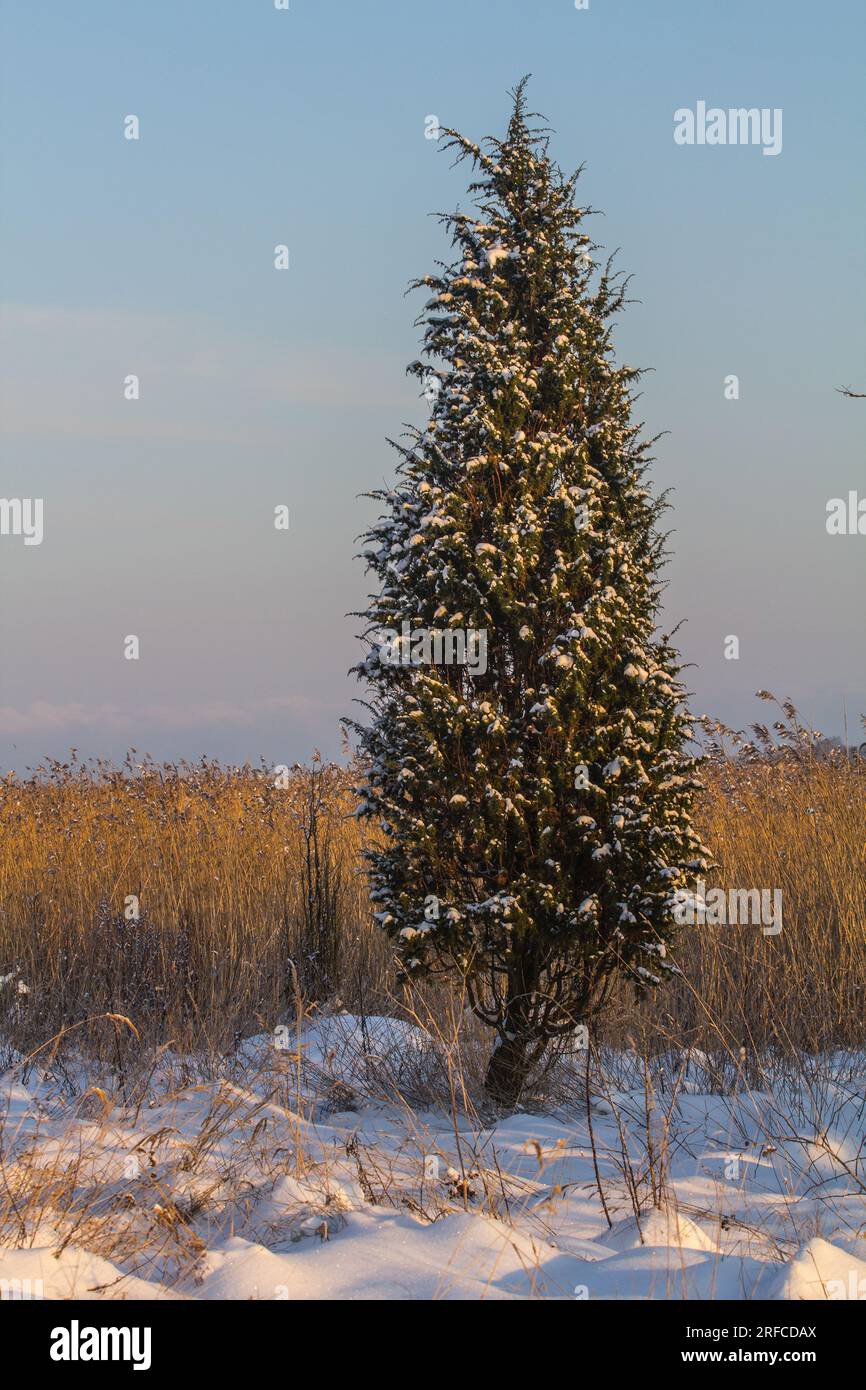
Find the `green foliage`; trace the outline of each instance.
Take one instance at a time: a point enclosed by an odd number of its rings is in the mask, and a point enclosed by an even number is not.
[[[571,1029],[601,1002],[617,969],[643,988],[666,973],[672,896],[702,869],[705,853],[690,825],[695,779],[677,655],[657,626],[665,538],[657,526],[664,503],[645,486],[649,447],[632,415],[638,370],[615,364],[610,323],[625,301],[626,281],[596,260],[575,185],[549,157],[547,132],[529,125],[521,82],[506,137],[476,145],[450,130],[445,143],[475,167],[473,212],[445,215],[455,258],[416,283],[429,293],[423,314],[425,359],[409,367],[434,397],[429,424],[409,435],[393,490],[376,493],[384,514],[367,535],[365,555],[380,584],[365,613],[369,652],[356,671],[372,688],[369,725],[355,725],[369,772],[360,811],[381,823],[384,843],[369,856],[375,901],[409,975],[456,969],[466,982],[473,1007],[504,1039],[534,1046]],[[487,670],[472,675],[464,664],[393,664],[379,635],[407,623],[413,630],[474,629],[487,633]]]

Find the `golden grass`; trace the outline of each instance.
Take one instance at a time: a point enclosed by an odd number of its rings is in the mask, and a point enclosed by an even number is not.
[[[781,889],[783,926],[779,935],[764,935],[758,926],[710,926],[685,928],[676,954],[685,979],[669,998],[658,1000],[681,1037],[693,1029],[702,1046],[709,1030],[720,1032],[726,1044],[752,1049],[770,1046],[814,1052],[833,1046],[861,1047],[866,1037],[866,762],[813,756],[807,746],[802,757],[773,760],[757,757],[743,764],[714,760],[704,771],[705,792],[699,806],[701,830],[718,866],[708,881],[726,887]]]
[[[363,832],[352,815],[354,771],[316,761],[294,770],[281,787],[267,768],[226,769],[215,763],[112,767],[53,764],[24,781],[11,775],[0,783],[0,979],[0,1036],[26,1052],[70,1027],[78,1044],[120,1065],[137,1042],[130,1029],[104,1019],[110,1011],[131,1018],[143,1046],[171,1043],[178,1050],[230,1051],[235,1040],[293,1015],[295,1000],[337,1002],[356,1011],[397,1012],[388,942],[372,923],[361,856]],[[784,930],[773,938],[754,926],[684,927],[675,954],[684,977],[636,1006],[627,989],[621,990],[599,1032],[603,1041],[618,1043],[638,1031],[652,1035],[655,1046],[807,1049],[862,1045],[866,1026],[866,765],[843,757],[820,758],[807,743],[784,758],[765,748],[735,761],[717,753],[705,767],[698,822],[718,866],[709,880],[724,887],[782,889]],[[138,898],[140,917],[129,921],[130,898]]]
[[[2,1031],[27,1047],[73,1024],[94,1044],[107,1032],[103,1021],[89,1028],[82,1021],[109,1010],[129,1015],[149,1042],[173,1040],[181,1048],[230,1048],[234,1035],[271,1027],[288,1013],[298,987],[307,999],[366,989],[369,994],[388,972],[388,946],[371,927],[349,771],[317,761],[308,769],[296,769],[281,787],[266,769],[227,769],[215,764],[128,766],[123,770],[57,764],[24,782],[9,776],[0,786],[0,977],[15,974],[0,991]],[[132,898],[138,898],[139,920],[128,920]]]

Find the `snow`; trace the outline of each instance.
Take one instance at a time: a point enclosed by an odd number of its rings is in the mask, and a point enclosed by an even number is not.
[[[818,1237],[808,1241],[781,1275],[776,1294],[777,1298],[802,1300],[823,1299],[837,1300],[849,1298],[861,1300],[866,1299],[866,1259],[857,1257],[844,1248]]]
[[[660,1075],[682,1068],[680,1082],[657,1091],[648,1118],[640,1066],[626,1054],[605,1055],[602,1091],[592,1093],[592,1128],[609,1223],[596,1184],[585,1098],[579,1093],[586,1053],[563,1062],[572,1090],[535,1112],[478,1118],[447,1107],[449,1047],[403,1019],[336,1014],[247,1039],[214,1075],[194,1059],[164,1056],[140,1105],[86,1092],[92,1080],[82,1071],[76,1083],[15,1064],[0,1076],[0,1113],[6,1182],[16,1195],[15,1214],[0,1230],[0,1290],[35,1290],[46,1299],[527,1299],[770,1298],[780,1300],[866,1298],[866,1218],[860,1154],[866,1100],[863,1057],[821,1058],[810,1077],[780,1074],[776,1089],[751,1093],[735,1078],[725,1085],[704,1054],[659,1059]],[[646,1131],[652,1135],[656,1193],[650,1191]],[[50,1198],[56,1175],[64,1179],[55,1205]],[[622,1154],[621,1130],[632,1172],[629,1182]],[[629,1190],[636,1180],[640,1201],[637,1213]]]
[[[70,1246],[58,1251],[56,1245],[14,1250],[4,1249],[0,1255],[0,1289],[15,1289],[51,1300],[78,1298],[109,1299],[113,1297],[142,1300],[149,1299],[176,1299],[184,1296],[125,1272],[109,1261],[75,1246]]]

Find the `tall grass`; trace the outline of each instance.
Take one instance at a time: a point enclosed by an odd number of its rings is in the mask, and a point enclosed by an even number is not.
[[[128,1016],[148,1043],[172,1040],[179,1048],[230,1048],[237,1038],[255,1029],[269,1029],[286,1016],[299,989],[307,1000],[344,994],[354,1004],[359,987],[371,996],[388,971],[388,950],[371,926],[349,771],[319,760],[280,779],[265,768],[226,768],[207,760],[195,765],[134,764],[130,758],[124,768],[53,762],[24,781],[11,776],[0,783],[0,979],[0,1027],[22,1048],[74,1025],[77,1042],[100,1047],[105,1022],[87,1023],[108,1010]]]
[[[0,1036],[25,1052],[65,1030],[80,1045],[111,1059],[132,1046],[171,1043],[179,1050],[226,1052],[250,1032],[270,1029],[294,1012],[297,1001],[428,1016],[438,997],[397,1001],[388,943],[372,922],[362,862],[363,832],[353,815],[355,771],[315,760],[280,780],[266,767],[225,768],[213,762],[175,765],[135,764],[130,757],[124,767],[50,763],[24,780],[10,774],[0,787]],[[727,888],[780,888],[783,896],[783,931],[768,937],[756,926],[683,927],[675,953],[682,977],[637,1004],[624,986],[597,1030],[602,1042],[619,1044],[639,1031],[652,1047],[808,1050],[862,1046],[866,1037],[866,764],[843,754],[825,756],[788,707],[775,735],[758,725],[751,743],[715,725],[699,805],[700,829],[718,864],[708,882]],[[126,1016],[137,1031],[106,1021],[108,1012]]]
[[[707,881],[725,888],[768,888],[782,891],[782,931],[768,936],[757,926],[710,926],[684,929],[675,954],[683,975],[679,985],[656,1000],[659,1027],[666,1023],[679,1043],[693,1039],[701,1047],[715,1035],[731,1048],[819,1051],[831,1047],[860,1047],[866,1040],[866,761],[842,749],[828,749],[819,736],[801,725],[793,706],[785,701],[772,729],[757,723],[749,740],[719,724],[713,725],[703,776],[705,791],[700,804],[701,829],[718,865]]]

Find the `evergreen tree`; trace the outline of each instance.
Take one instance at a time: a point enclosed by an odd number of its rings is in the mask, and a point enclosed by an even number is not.
[[[488,1093],[511,1105],[548,1043],[596,1015],[619,971],[642,991],[674,968],[667,956],[674,896],[705,867],[705,852],[690,824],[696,765],[685,749],[691,732],[676,652],[657,626],[665,536],[657,528],[665,500],[653,498],[644,483],[650,445],[631,416],[638,371],[614,363],[610,320],[625,302],[626,281],[595,261],[574,186],[548,155],[548,133],[525,111],[524,81],[518,86],[506,138],[475,144],[449,129],[446,143],[475,166],[471,212],[443,215],[456,257],[416,283],[431,293],[422,316],[425,357],[407,370],[436,388],[428,427],[410,432],[393,489],[374,493],[385,513],[365,536],[365,555],[381,586],[366,610],[368,654],[355,671],[371,686],[369,725],[354,724],[367,772],[359,814],[375,818],[383,834],[369,856],[374,903],[409,978],[457,971],[475,1013],[498,1034],[487,1074]],[[487,634],[487,668],[445,663],[422,634],[469,629]]]

